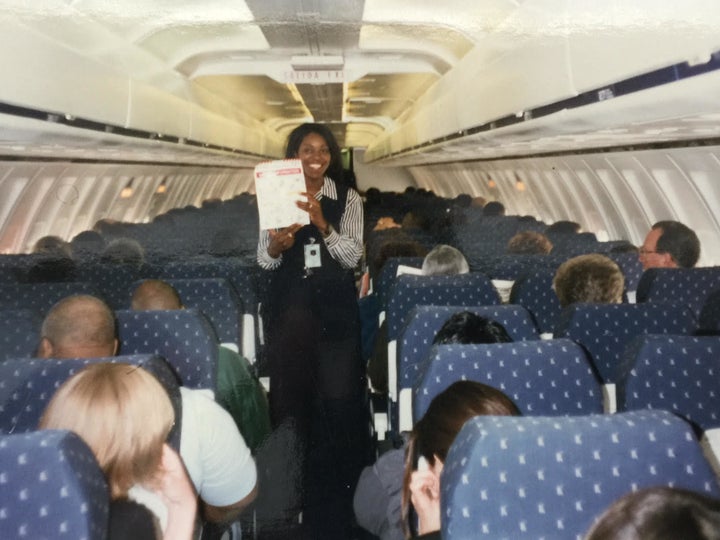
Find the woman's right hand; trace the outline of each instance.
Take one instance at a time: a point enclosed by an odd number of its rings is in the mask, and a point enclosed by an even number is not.
[[[411,501],[418,517],[418,534],[424,534],[435,531],[440,530],[440,485],[438,476],[431,470],[417,470],[412,473],[409,486],[411,497]]]
[[[267,250],[268,254],[273,258],[277,258],[286,250],[293,246],[295,239],[295,233],[303,226],[299,224],[294,224],[290,226],[276,231],[271,230],[269,231],[270,239]]]
[[[158,493],[168,509],[168,520],[166,529],[163,536],[163,540],[192,540],[197,506],[197,496],[180,457],[172,448],[164,443],[160,467]]]

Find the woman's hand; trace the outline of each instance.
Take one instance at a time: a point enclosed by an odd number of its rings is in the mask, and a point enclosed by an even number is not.
[[[277,231],[269,230],[270,242],[267,249],[268,254],[273,258],[277,258],[286,250],[293,246],[295,239],[295,233],[303,226],[299,224],[295,224]]]
[[[164,540],[188,540],[192,539],[197,505],[197,495],[185,469],[183,462],[177,453],[164,443],[159,472],[157,492],[168,509],[168,520],[166,529],[163,536]]]
[[[438,476],[431,470],[419,470],[412,473],[409,487],[411,495],[411,502],[418,516],[419,523],[418,528],[418,534],[424,534],[435,531],[440,530],[440,485]]]
[[[324,235],[328,229],[329,224],[324,217],[320,203],[308,192],[300,193],[307,198],[307,201],[297,201],[296,204],[299,208],[308,212],[311,221]]]

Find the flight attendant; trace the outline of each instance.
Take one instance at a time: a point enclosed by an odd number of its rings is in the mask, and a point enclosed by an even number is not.
[[[260,231],[257,258],[268,282],[268,292],[263,313],[267,338],[266,358],[270,380],[270,407],[274,426],[288,425],[297,434],[297,449],[303,478],[303,519],[313,538],[344,538],[351,519],[351,500],[355,482],[367,456],[368,432],[364,404],[364,373],[360,352],[360,329],[354,271],[362,253],[363,209],[358,193],[341,182],[342,169],[339,145],[328,128],[319,124],[303,124],[290,133],[285,158],[296,158],[302,161],[306,190],[297,206],[309,213],[310,225],[295,224],[279,231]]]

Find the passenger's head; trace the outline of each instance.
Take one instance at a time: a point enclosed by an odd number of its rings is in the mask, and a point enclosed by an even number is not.
[[[504,343],[513,341],[503,326],[495,321],[468,311],[463,311],[452,315],[436,333],[433,344],[481,344]]]
[[[33,247],[33,253],[47,255],[64,258],[72,258],[72,250],[71,245],[60,237],[51,235],[42,237],[36,241]]]
[[[461,252],[452,246],[441,244],[433,248],[425,257],[422,267],[422,275],[447,275],[464,274],[469,272],[469,266],[465,258]]]
[[[624,276],[618,265],[608,257],[598,254],[589,254],[575,257],[568,260],[558,268],[553,281],[553,286],[562,307],[565,307],[573,303],[621,303],[624,286]]]
[[[654,224],[647,235],[641,248],[639,257],[644,269],[655,268],[690,268],[695,266],[700,256],[700,242],[694,231],[680,222],[674,221],[661,221]]]
[[[480,208],[484,208],[484,207],[487,203],[487,199],[481,196],[477,196],[473,198],[471,203],[471,207]]]
[[[81,232],[71,239],[71,244],[74,257],[83,258],[93,258],[98,256],[105,247],[105,241],[100,233],[92,230],[87,230]]]
[[[687,490],[667,487],[653,487],[629,494],[619,499],[609,507],[587,534],[586,540],[677,540],[720,540],[720,500]]]
[[[580,232],[581,228],[580,224],[576,222],[565,220],[561,220],[555,222],[547,227],[545,231],[547,235],[548,234],[576,234]]]
[[[155,279],[149,279],[144,281],[137,287],[133,293],[131,301],[131,309],[136,310],[171,310],[182,309],[183,305],[179,295],[175,288],[166,282]]]
[[[130,238],[116,238],[108,243],[103,250],[101,254],[101,259],[103,262],[134,265],[139,267],[143,264],[145,259],[144,254],[144,250],[139,242]]]
[[[505,208],[503,204],[497,201],[492,201],[485,204],[483,208],[483,216],[505,216]]]
[[[401,228],[401,224],[396,222],[393,217],[387,216],[383,216],[385,217],[380,217],[377,221],[375,226],[373,227],[373,231],[385,230],[395,228]]]
[[[42,324],[40,344],[38,350],[38,356],[42,358],[89,358],[114,356],[117,350],[117,344],[114,314],[101,299],[87,295],[79,295],[65,298],[54,305],[47,314]]]
[[[66,381],[56,392],[42,416],[39,425],[40,429],[56,429],[71,430],[81,437],[92,450],[109,483],[112,499],[126,496],[128,489],[136,484],[147,484],[153,481],[159,467],[164,443],[174,423],[174,412],[167,393],[155,377],[140,367],[126,364],[97,363],[89,365]]]
[[[523,231],[513,236],[508,243],[506,253],[511,254],[548,254],[552,249],[552,243],[546,236],[540,233],[531,231]]]
[[[433,471],[439,476],[451,445],[465,422],[472,417],[480,415],[507,416],[517,416],[521,414],[516,405],[504,393],[490,386],[474,381],[459,381],[452,384],[432,400],[424,416],[415,424],[409,439],[406,452],[402,499],[402,508],[403,524],[406,529],[406,537],[409,537],[410,480],[413,471],[417,470],[419,457],[425,458]]]
[[[295,128],[288,137],[285,157],[302,159],[305,177],[319,179],[326,175],[337,181],[341,181],[343,169],[340,148],[332,132],[326,125],[314,123],[305,123]]]

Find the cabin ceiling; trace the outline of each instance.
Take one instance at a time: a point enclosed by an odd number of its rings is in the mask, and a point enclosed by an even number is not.
[[[228,149],[244,152],[249,161],[280,154],[286,134],[302,121],[328,123],[342,146],[366,148],[368,159],[404,164],[527,154],[664,140],[719,137],[720,101],[707,98],[717,93],[717,77],[708,77],[710,86],[691,85],[692,93],[680,93],[675,89],[653,94],[652,101],[622,97],[578,112],[560,110],[546,118],[532,118],[527,112],[674,64],[702,65],[720,50],[720,4],[715,0],[688,0],[681,6],[669,0],[447,0],[128,0],[113,2],[106,0],[0,0],[0,54],[14,77],[0,88],[0,103],[92,120],[112,134],[83,135],[74,127],[46,129],[33,122],[0,131],[0,153],[92,156],[93,143],[119,158],[146,159],[153,146],[161,149],[161,159],[196,159],[207,145],[209,162],[216,163]],[[125,143],[113,126],[150,134],[151,141]],[[493,121],[510,116],[527,117],[523,125],[494,127]],[[163,138],[181,143],[188,139],[199,145],[174,151]]]

